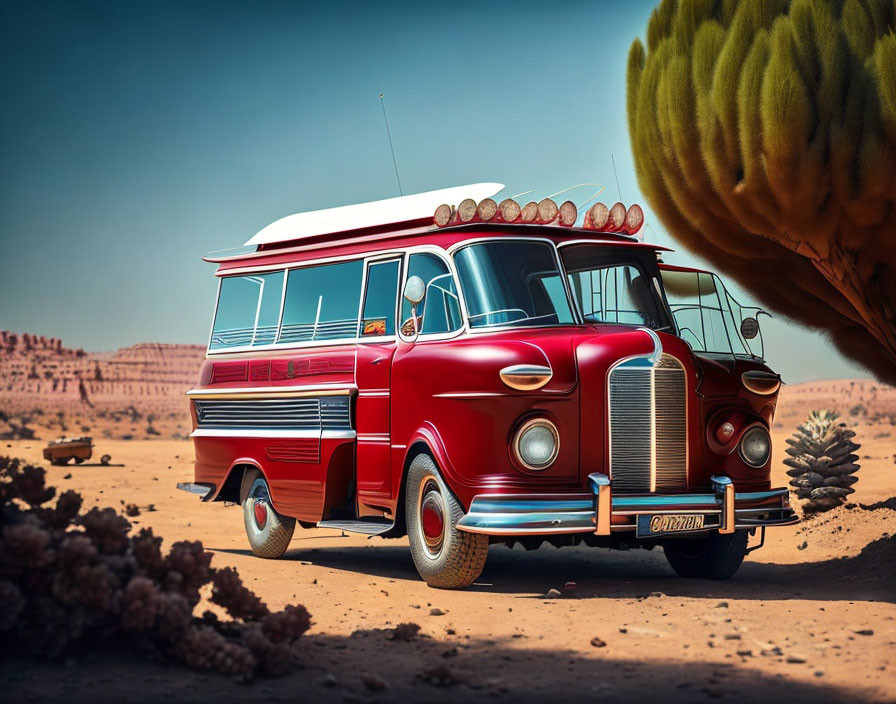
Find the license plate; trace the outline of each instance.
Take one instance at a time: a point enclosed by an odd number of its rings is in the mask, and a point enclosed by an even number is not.
[[[655,537],[671,534],[691,532],[703,530],[707,527],[705,514],[644,514],[638,516],[636,534],[638,538]]]

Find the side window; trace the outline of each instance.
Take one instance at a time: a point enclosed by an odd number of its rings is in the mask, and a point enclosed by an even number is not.
[[[433,334],[450,332],[460,329],[462,322],[458,297],[453,276],[444,260],[433,254],[411,254],[408,263],[408,277],[419,276],[427,286],[424,299],[418,308],[418,316],[422,317],[422,334]],[[411,303],[402,298],[401,318],[403,322],[411,319]]]
[[[290,270],[288,275],[281,327],[277,342],[290,343],[356,338],[357,332],[363,260]]]
[[[366,338],[380,336],[390,336],[395,334],[395,314],[398,291],[400,267],[400,260],[373,262],[368,265],[366,288],[361,324],[361,337]]]
[[[211,340],[210,349],[216,349],[271,344],[275,341],[280,312],[284,272],[280,271],[260,275],[226,277],[222,280]]]

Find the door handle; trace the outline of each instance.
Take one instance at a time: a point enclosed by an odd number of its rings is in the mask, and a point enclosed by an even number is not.
[[[386,361],[387,357],[383,356],[375,359],[370,363],[373,365],[377,365],[384,361]]]

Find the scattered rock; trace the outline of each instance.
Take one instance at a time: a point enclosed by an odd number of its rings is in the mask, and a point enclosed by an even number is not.
[[[648,597],[664,597],[666,596],[663,592],[657,591],[653,591],[648,594]]]
[[[729,608],[729,606],[728,602],[722,601],[723,602],[719,602],[716,606],[716,608]]]
[[[860,629],[853,632],[857,634],[858,635],[866,636],[870,636],[874,635],[874,629]]]
[[[571,591],[575,590],[577,586],[576,582],[572,581],[570,581],[565,583],[564,587],[564,591]]]
[[[72,478],[72,474],[71,473],[67,473],[63,478],[67,480]]]
[[[804,657],[797,655],[791,655],[786,657],[786,662],[792,664],[801,664],[806,662],[806,659]]]
[[[458,681],[450,670],[442,664],[428,669],[420,673],[419,677],[424,681],[439,687],[448,687],[458,683]]]
[[[804,550],[806,549],[808,545],[807,541],[803,541],[803,543],[796,548],[799,550]]]
[[[408,641],[414,640],[420,631],[420,627],[417,623],[401,623],[392,630],[391,640]]]
[[[561,593],[556,589],[552,589],[547,590],[549,591],[545,594],[544,594],[542,598],[547,599],[555,599],[561,597]]]
[[[598,637],[593,637],[589,643],[594,647],[601,648],[607,645],[605,641]]]
[[[366,688],[372,691],[384,691],[387,687],[387,683],[380,677],[374,674],[366,674],[361,677],[362,682]]]
[[[322,681],[323,686],[330,688],[333,688],[337,686],[337,680],[333,673],[328,673]]]
[[[446,612],[439,608],[435,607],[434,607],[430,609],[430,615],[433,616],[442,616],[446,614]]]
[[[125,512],[128,517],[135,517],[140,515],[140,511],[136,504],[131,503],[126,505]]]
[[[742,649],[736,651],[737,655],[743,657],[752,657],[753,654],[751,649]]]

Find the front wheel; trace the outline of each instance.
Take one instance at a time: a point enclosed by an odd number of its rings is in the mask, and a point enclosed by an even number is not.
[[[714,533],[707,537],[695,538],[682,538],[667,541],[664,545],[664,551],[669,564],[677,574],[683,577],[716,580],[726,580],[733,576],[743,562],[747,549],[748,531],[737,531],[732,534],[724,534]]]
[[[243,480],[241,490],[241,501],[246,532],[253,554],[266,558],[279,558],[286,550],[295,530],[295,519],[277,513],[271,504],[269,488],[265,479],[257,469],[247,470]]]
[[[419,574],[430,587],[449,589],[469,586],[481,573],[486,562],[489,540],[487,536],[457,530],[457,524],[464,512],[462,507],[450,492],[439,474],[434,462],[427,454],[420,454],[411,462],[406,479],[405,506],[407,528],[412,557]]]

